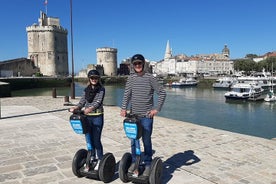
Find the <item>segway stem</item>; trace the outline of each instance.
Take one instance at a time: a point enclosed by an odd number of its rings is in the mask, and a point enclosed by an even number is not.
[[[86,142],[87,150],[92,150],[93,149],[91,141],[91,137],[89,133],[86,133],[85,136]]]

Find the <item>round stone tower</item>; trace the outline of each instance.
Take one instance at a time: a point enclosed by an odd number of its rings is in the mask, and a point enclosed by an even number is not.
[[[104,74],[104,75],[111,76],[116,76],[117,74],[117,49],[113,48],[106,47],[102,48],[98,48],[96,49],[97,57],[97,65],[99,65],[103,66]]]
[[[68,65],[68,60],[67,37],[67,30],[60,26],[59,20],[58,18],[48,17],[45,13],[41,12],[39,20],[39,25],[35,24],[26,28],[28,40],[28,58],[32,60],[36,66],[40,69],[40,71],[43,75],[50,76],[65,76],[69,74]]]

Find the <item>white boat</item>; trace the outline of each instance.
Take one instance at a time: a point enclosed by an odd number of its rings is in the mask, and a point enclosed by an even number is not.
[[[177,88],[175,87],[186,87],[193,86],[197,86],[198,82],[196,79],[190,77],[188,78],[182,78],[178,81],[173,82],[171,83],[167,83],[166,86]]]
[[[264,99],[264,101],[269,102],[275,102],[276,100],[276,95],[274,94],[273,87],[272,90],[271,88],[269,92]]]
[[[250,76],[246,76],[238,77],[237,79],[239,83],[252,83],[252,82],[256,83],[260,86],[265,90],[268,91],[269,89],[270,88],[274,86],[276,84],[272,81],[276,81],[275,80],[271,74],[272,73],[267,72],[266,73],[264,69],[263,70],[262,72],[257,72],[253,74]]]
[[[260,98],[264,90],[262,87],[255,83],[237,83],[231,87],[231,91],[225,93],[225,95],[224,95],[226,99],[234,99],[241,100],[256,99]]]
[[[275,102],[276,100],[276,95],[274,94],[274,90],[273,89],[274,85],[272,85],[268,93],[264,99],[264,101],[269,102]],[[272,64],[272,77],[273,75],[273,62]],[[273,83],[273,79],[271,82]]]
[[[236,78],[228,77],[222,77],[224,78],[219,78],[212,84],[213,88],[218,89],[230,89],[230,87],[238,82]]]

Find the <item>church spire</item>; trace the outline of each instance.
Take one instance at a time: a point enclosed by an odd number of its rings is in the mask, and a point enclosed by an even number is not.
[[[170,47],[169,40],[167,42],[166,49],[164,57],[164,60],[168,59],[172,57],[172,51]]]

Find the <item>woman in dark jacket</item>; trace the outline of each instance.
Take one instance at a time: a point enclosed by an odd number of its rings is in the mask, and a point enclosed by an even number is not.
[[[101,159],[102,159],[103,155],[103,147],[101,141],[101,136],[104,123],[104,115],[103,102],[105,94],[105,89],[102,85],[100,81],[100,75],[98,71],[96,70],[90,70],[88,73],[88,77],[89,81],[88,85],[84,90],[83,96],[82,97],[77,105],[71,108],[70,107],[70,112],[72,112],[77,109],[83,109],[84,113],[86,116],[87,130],[90,135],[91,141],[91,148],[88,147],[88,154],[91,154],[91,160],[98,160],[96,167],[93,169],[97,170]]]

